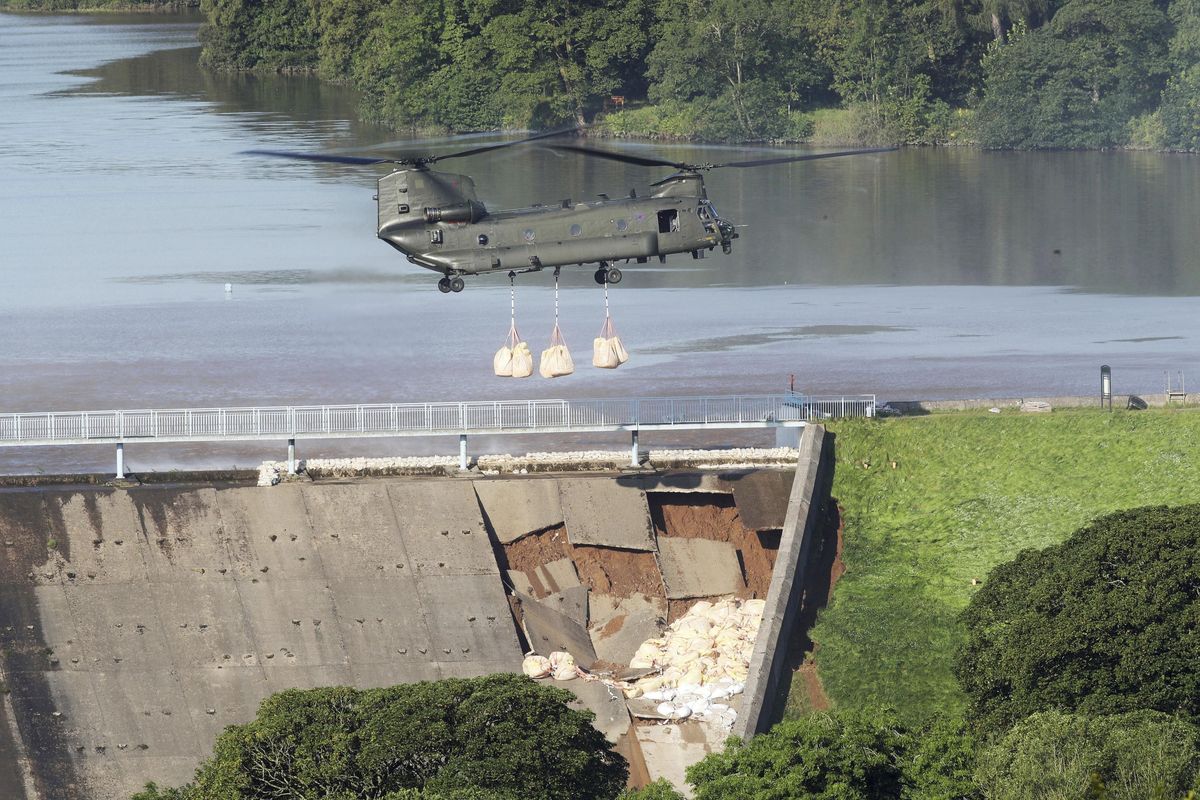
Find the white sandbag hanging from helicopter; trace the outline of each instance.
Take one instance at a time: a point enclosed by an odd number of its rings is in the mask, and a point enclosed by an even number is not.
[[[568,375],[574,372],[573,360],[561,332],[558,321],[559,315],[559,299],[558,272],[556,268],[555,277],[555,319],[550,341],[550,346],[542,352],[539,367],[539,371],[543,378],[552,378]]]
[[[615,369],[628,360],[629,356],[619,336],[616,332],[610,313],[608,293],[607,279],[604,284],[605,310],[605,319],[599,335],[593,341],[593,366],[605,369]]]
[[[515,277],[510,275],[510,300],[511,318],[509,331],[504,343],[494,356],[494,371],[497,376],[521,378],[529,377],[533,371],[533,359],[531,351],[527,343],[521,337],[516,327],[515,320]]]

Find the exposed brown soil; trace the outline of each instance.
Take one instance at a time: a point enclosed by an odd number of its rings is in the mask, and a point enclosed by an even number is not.
[[[657,564],[653,553],[592,546],[574,546],[569,542],[565,527],[560,525],[542,532],[528,535],[516,541],[498,548],[497,555],[504,569],[517,570],[530,574],[538,568],[550,562],[564,558],[572,558],[581,582],[593,592],[624,598],[637,593],[661,597],[665,596],[665,591]]]
[[[665,597],[665,589],[654,553],[620,550],[602,547],[581,546],[573,548],[573,556],[580,579],[593,592],[624,598],[637,594]]]
[[[627,615],[621,614],[614,617],[599,630],[599,637],[606,638],[612,636],[621,630],[626,620]]]
[[[797,673],[802,682],[809,707],[814,711],[827,711],[832,704],[825,692],[815,663],[807,662],[798,669]]]
[[[769,531],[760,534],[743,526],[732,495],[713,493],[691,493],[684,495],[669,493],[649,493],[647,497],[657,536],[706,539],[731,543],[736,549],[746,586],[736,594],[743,599],[767,597],[780,538]]]
[[[793,680],[799,679],[805,692],[808,706],[815,710],[827,710],[832,704],[824,690],[815,661],[806,658],[809,653],[815,654],[820,647],[809,636],[819,612],[829,601],[837,581],[846,570],[841,558],[844,541],[844,525],[841,509],[832,498],[826,503],[815,543],[817,549],[811,554],[804,585],[805,589],[800,611],[788,655],[794,671]]]

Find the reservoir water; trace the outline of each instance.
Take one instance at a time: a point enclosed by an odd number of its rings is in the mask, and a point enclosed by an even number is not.
[[[0,15],[0,411],[762,392],[782,390],[791,374],[810,393],[874,392],[884,399],[1091,394],[1102,362],[1112,365],[1115,392],[1161,392],[1165,371],[1190,373],[1199,386],[1200,157],[1149,153],[997,153],[941,148],[709,174],[709,192],[723,214],[743,226],[732,255],[630,267],[611,293],[613,317],[634,359],[615,373],[590,368],[590,344],[603,322],[603,297],[587,268],[564,275],[560,320],[580,368],[566,379],[511,381],[491,376],[491,359],[509,325],[509,290],[503,276],[470,280],[462,295],[440,295],[432,273],[414,267],[374,237],[373,187],[379,170],[263,160],[238,155],[247,148],[322,150],[373,146],[397,137],[393,132],[354,122],[354,94],[310,79],[214,75],[197,69],[196,17]],[[453,163],[475,177],[483,200],[493,209],[645,189],[665,172],[521,148]],[[517,323],[536,352],[546,345],[554,315],[550,275],[517,279]],[[131,450],[132,467],[249,465],[265,454],[261,449]],[[109,452],[0,452],[0,472],[107,466]],[[733,159],[780,148],[687,146],[626,141],[625,148],[696,161]],[[414,445],[390,442],[371,445],[379,452],[400,452]],[[304,455],[337,452],[322,444]]]

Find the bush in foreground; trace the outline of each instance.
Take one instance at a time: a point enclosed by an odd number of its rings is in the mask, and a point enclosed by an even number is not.
[[[1052,708],[1098,716],[1147,709],[1180,714],[1192,721],[1200,720],[1200,669],[1196,669],[1200,645],[1200,504],[1173,508],[1153,507],[1118,513],[1094,521],[1062,544],[1040,551],[1024,550],[1016,559],[995,569],[963,614],[969,636],[956,664],[956,673],[970,700],[971,715],[985,728],[999,731],[1034,713]]]
[[[454,679],[362,691],[344,687],[284,691],[265,700],[252,723],[228,727],[218,738],[213,757],[200,766],[192,783],[178,789],[149,788],[133,800],[252,800],[284,797],[305,800],[607,800],[617,795],[627,780],[627,763],[592,725],[593,714],[569,709],[572,694],[514,675],[495,675],[476,679]]]
[[[1146,711],[1091,718],[1051,711],[1033,715],[1016,726],[979,756],[978,778],[988,800],[1043,800],[1047,798],[1103,797],[1107,800],[1175,800],[1200,787],[1200,731],[1188,723],[1162,713]]]

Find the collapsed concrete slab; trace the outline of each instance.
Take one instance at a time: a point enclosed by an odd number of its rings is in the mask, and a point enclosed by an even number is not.
[[[599,595],[591,597],[592,623],[589,631],[597,655],[601,660],[615,664],[627,665],[642,643],[659,635],[666,620],[667,608],[665,598],[637,594],[627,598]]]
[[[530,648],[544,656],[559,650],[570,653],[578,665],[587,669],[596,661],[596,654],[586,629],[568,616],[540,601],[530,597],[518,596],[522,622]]]
[[[552,479],[532,480],[478,480],[473,482],[475,492],[497,538],[502,543],[509,543],[523,536],[563,524],[564,518],[557,481]]]
[[[732,544],[704,539],[683,539],[664,537],[659,539],[659,557],[668,599],[681,599],[718,596],[736,593],[745,586],[735,549]]]
[[[785,521],[794,475],[793,471],[773,470],[761,470],[742,475],[728,481],[732,488],[735,503],[743,524],[749,529],[758,531],[782,528]]]
[[[652,551],[656,548],[645,491],[619,481],[599,481],[580,478],[562,478],[559,482],[561,500],[568,536],[572,544],[600,546],[631,550]]]

